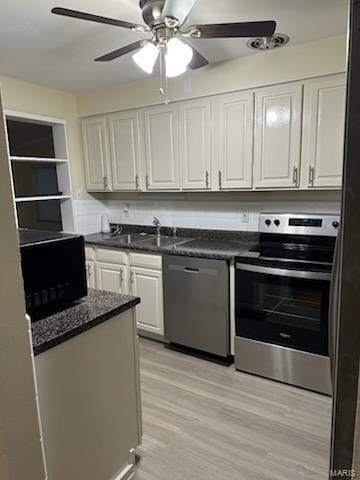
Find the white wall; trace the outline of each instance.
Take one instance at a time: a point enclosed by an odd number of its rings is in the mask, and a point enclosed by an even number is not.
[[[66,121],[68,146],[72,177],[72,181],[74,189],[84,189],[85,182],[83,168],[82,145],[80,126],[77,109],[76,97],[72,94],[22,81],[13,78],[0,75],[0,87],[3,99],[3,108],[6,109],[52,117],[62,119]]]
[[[100,232],[101,214],[108,213],[111,222],[138,225],[151,225],[154,215],[158,217],[162,225],[195,228],[232,230],[251,231],[258,231],[259,219],[259,212],[324,213],[340,213],[341,192],[258,192],[220,193],[208,194],[204,193],[192,194],[144,194],[122,195],[118,199],[119,195],[99,196],[99,200],[76,202],[77,220],[77,231],[84,234]],[[248,214],[249,222],[243,222],[243,214]]]
[[[282,49],[269,52],[263,52],[222,63],[212,65],[169,81],[170,99],[177,100],[216,94],[231,91],[257,87],[265,85],[337,73],[346,71],[346,41],[345,34],[318,41],[286,47]],[[159,77],[149,77],[149,79],[83,93],[77,96],[79,116],[86,116],[163,103],[159,92]],[[184,78],[191,78],[192,90],[191,94],[184,94]]]
[[[329,212],[338,212],[340,208],[340,194],[336,192],[285,192],[271,193],[249,192],[228,194],[219,192],[215,194],[132,194],[98,195],[92,199],[87,198],[74,203],[76,228],[82,233],[89,233],[99,231],[101,214],[108,211],[111,221],[135,224],[151,224],[154,215],[158,216],[164,225],[172,225],[188,227],[258,230],[258,213],[262,211]],[[175,100],[216,94],[224,92],[342,72],[346,71],[346,37],[341,35],[314,42],[287,47],[279,50],[251,55],[189,73],[185,76],[169,81],[171,99]],[[159,93],[159,78],[150,76],[150,79],[84,93],[77,96],[79,116],[88,116],[161,103],[162,99]],[[183,83],[185,78],[191,78],[192,90],[191,94],[184,94]],[[241,222],[242,213],[249,213],[249,222]],[[129,214],[125,216],[123,210],[124,203],[129,206]]]
[[[4,126],[1,118],[2,112],[0,97],[0,212],[1,224],[0,247],[0,368],[0,480],[41,480],[45,478],[36,405],[36,396],[31,356],[32,352],[29,336],[28,325],[25,319],[25,303],[22,278],[21,277],[19,248],[16,230],[10,179],[9,164],[6,148]]]
[[[0,85],[3,91],[5,108],[66,119],[74,196],[75,231],[86,233],[99,231],[101,214],[109,211],[112,220],[148,224],[155,212],[163,218],[163,223],[191,226],[199,222],[204,228],[210,225],[229,229],[239,225],[240,212],[250,212],[250,223],[241,223],[241,229],[254,229],[258,212],[271,208],[277,210],[292,208],[303,211],[317,208],[321,211],[335,210],[339,197],[334,193],[328,197],[321,192],[321,203],[313,204],[310,191],[296,197],[296,193],[275,193],[273,197],[255,192],[233,194],[217,193],[209,197],[205,192],[197,195],[175,194],[169,202],[165,194],[95,196],[86,194],[83,165],[81,139],[78,116],[98,114],[161,103],[162,99],[158,94],[159,78],[151,77],[146,80],[81,94],[76,97],[68,93],[32,84],[0,75]],[[191,78],[192,92],[186,96],[183,92],[184,76],[169,81],[172,100],[216,94],[227,91],[257,87],[262,85],[342,72],[346,70],[346,37],[342,35],[315,42],[287,47],[276,51],[251,55],[189,73],[185,78]],[[121,206],[125,198],[131,207],[129,217],[121,218]]]

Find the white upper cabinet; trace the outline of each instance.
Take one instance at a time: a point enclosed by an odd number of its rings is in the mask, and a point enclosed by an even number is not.
[[[146,165],[146,190],[176,190],[180,188],[179,155],[179,118],[177,105],[164,105],[159,107],[144,110],[145,153]]]
[[[302,188],[308,188],[341,188],[342,178],[346,98],[345,75],[337,75],[332,77],[320,78],[305,82],[304,93],[304,107],[302,161]]]
[[[112,169],[112,182],[114,191],[132,191],[141,190],[142,185],[141,172],[140,124],[138,111],[131,111],[108,116],[110,148],[110,154]]]
[[[214,103],[214,121],[216,180],[218,189],[251,189],[252,185],[253,149],[254,103],[254,96],[252,92],[238,92],[233,94],[223,95],[215,98]]]
[[[112,191],[110,168],[109,148],[108,143],[107,128],[106,117],[96,117],[82,120],[83,145],[85,169],[87,191]]]
[[[254,145],[254,188],[283,188],[290,189],[299,187],[299,175],[301,140],[302,100],[302,83],[291,83],[260,89],[255,92],[256,115]]]
[[[194,100],[196,101],[182,102],[180,105],[180,144],[182,188],[186,190],[204,190],[211,189],[211,100],[207,99]]]

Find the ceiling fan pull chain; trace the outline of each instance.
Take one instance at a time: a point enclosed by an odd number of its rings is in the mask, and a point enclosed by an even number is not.
[[[168,96],[168,80],[166,75],[165,58],[165,52],[166,46],[161,46],[160,49],[160,94],[164,96],[164,103],[169,105],[170,101],[170,100]]]

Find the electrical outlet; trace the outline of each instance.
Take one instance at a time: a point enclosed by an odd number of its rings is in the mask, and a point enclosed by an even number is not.
[[[184,94],[188,94],[192,93],[192,83],[190,78],[186,78],[184,81]]]
[[[242,213],[241,216],[241,222],[246,223],[250,222],[249,221],[249,213]]]
[[[125,217],[129,217],[129,208],[128,204],[124,204],[123,209],[123,213]]]

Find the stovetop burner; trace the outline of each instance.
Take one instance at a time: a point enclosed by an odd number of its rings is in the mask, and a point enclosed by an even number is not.
[[[238,257],[239,259],[265,266],[272,266],[286,263],[291,268],[304,268],[305,263],[310,268],[320,269],[319,271],[331,269],[336,238],[340,220],[338,215],[311,215],[289,214],[260,214],[260,229],[259,244],[257,248]]]

